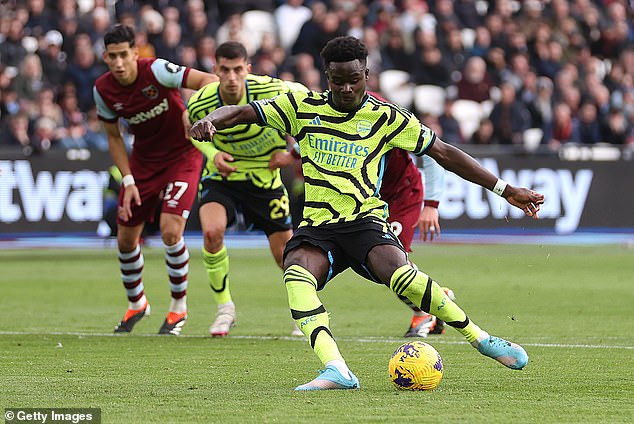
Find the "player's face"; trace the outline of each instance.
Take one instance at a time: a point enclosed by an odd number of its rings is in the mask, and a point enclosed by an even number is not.
[[[123,85],[128,85],[132,83],[136,80],[138,68],[137,67],[138,51],[136,47],[131,47],[127,41],[123,43],[109,44],[106,49],[103,55],[104,61],[117,81]]]
[[[330,89],[332,94],[332,101],[337,108],[344,111],[351,111],[356,109],[360,104],[365,94],[366,86],[366,81],[368,77],[368,70],[364,64],[357,59],[347,62],[329,62],[326,72]]]
[[[251,70],[251,66],[244,58],[238,58],[232,59],[220,57],[216,63],[215,72],[219,79],[220,85],[220,90],[224,102],[231,100],[235,102],[239,101],[244,93],[245,87],[245,80],[248,74]]]

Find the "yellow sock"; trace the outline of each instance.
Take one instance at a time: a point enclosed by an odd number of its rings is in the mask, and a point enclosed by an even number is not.
[[[223,246],[221,250],[216,253],[209,253],[204,247],[202,248],[203,260],[203,264],[207,272],[210,286],[212,290],[215,301],[219,304],[227,303],[232,301],[229,286],[229,260],[226,248]]]
[[[324,365],[333,360],[343,360],[333,336],[329,328],[329,319],[328,314],[316,293],[317,282],[314,276],[299,265],[291,265],[284,273],[284,281],[286,286],[291,314],[297,325],[310,342],[311,347]]]
[[[465,312],[455,303],[449,298],[441,287],[427,275],[408,264],[396,270],[392,276],[390,282],[390,287],[396,294],[405,296],[412,302],[423,310],[434,315],[448,324],[464,335],[468,342],[473,342],[479,338],[484,332],[468,318]]]

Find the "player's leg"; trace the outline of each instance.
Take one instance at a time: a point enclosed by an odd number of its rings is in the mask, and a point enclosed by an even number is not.
[[[126,291],[129,304],[123,319],[115,328],[115,332],[120,333],[131,332],[135,324],[150,313],[150,307],[145,295],[142,279],[142,273],[144,265],[144,260],[139,243],[141,233],[144,225],[143,223],[132,226],[127,226],[120,223],[117,226],[118,259],[121,272],[121,278]]]
[[[167,334],[178,335],[180,332],[187,318],[187,293],[189,262],[190,256],[183,235],[186,223],[186,219],[179,215],[168,213],[161,213],[160,218],[160,231],[162,240],[164,245],[166,265],[169,281],[171,295],[171,299],[167,316],[162,326],[159,331],[160,334]]]
[[[324,284],[331,268],[331,264],[326,254],[321,248],[301,243],[299,246],[288,251],[285,260],[284,282],[287,290],[289,305],[293,319],[306,337],[315,353],[325,367],[318,377],[303,385],[298,386],[296,390],[351,389],[360,387],[358,380],[348,368],[338,348],[329,326],[329,316],[324,306],[317,295],[317,288]]]
[[[420,212],[421,201],[409,206],[403,206],[404,199],[399,199],[403,202],[395,202],[395,205],[390,207],[391,214],[389,222],[392,231],[399,239],[404,248],[407,252],[411,252],[411,245],[413,238],[416,223]],[[422,310],[405,296],[396,295],[412,312],[412,319],[404,337],[427,337],[431,330],[436,327],[438,321],[436,317]]]
[[[413,268],[407,261],[405,253],[394,246],[385,244],[374,247],[368,254],[368,265],[370,269],[378,279],[386,284],[398,295],[404,295],[423,310],[433,314],[457,330],[481,353],[494,359],[510,368],[517,369],[523,368],[528,363],[528,356],[521,346],[490,335],[480,328],[468,318],[466,314],[457,304],[453,302],[441,287],[427,275]]]
[[[393,233],[397,236],[403,247],[406,252],[411,252],[411,245],[420,215],[423,202],[423,187],[420,178],[416,179],[412,179],[411,190],[403,190],[393,193],[386,199],[390,212],[389,224]],[[433,315],[421,310],[418,305],[413,304],[406,296],[396,295],[412,312],[412,317],[409,326],[404,335],[406,337],[426,337],[431,333],[435,332],[442,333],[443,322]]]
[[[292,235],[292,230],[287,230],[285,231],[280,231],[273,233],[268,236],[269,244],[270,249],[275,260],[278,265],[282,268],[283,255],[284,249],[286,244],[290,239]],[[303,336],[303,332],[300,330],[295,321],[293,321],[291,332],[291,336]]]
[[[274,259],[280,268],[283,268],[283,255],[286,244],[292,236],[293,233],[291,229],[283,231],[279,231],[272,233],[268,236],[269,244],[270,249]]]
[[[231,297],[229,273],[229,257],[224,242],[224,235],[228,223],[227,210],[223,204],[216,202],[211,202],[201,205],[199,212],[203,236],[203,264],[207,273],[209,284],[215,301],[217,305],[217,313],[216,318],[209,331],[212,336],[226,336],[236,320],[235,306]]]
[[[165,251],[166,266],[170,285],[171,299],[168,314],[158,333],[179,335],[187,317],[186,293],[188,282],[189,261],[190,257],[183,237],[186,221],[190,214],[191,208],[197,193],[199,179],[202,160],[191,159],[168,167],[160,190],[163,194],[159,224]]]

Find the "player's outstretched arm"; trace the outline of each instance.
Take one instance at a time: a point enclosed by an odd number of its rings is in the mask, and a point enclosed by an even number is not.
[[[495,192],[506,199],[510,204],[523,210],[526,215],[537,219],[540,206],[544,201],[544,196],[526,188],[518,188],[505,183],[478,163],[475,159],[465,152],[453,146],[448,144],[437,138],[432,146],[426,153],[433,158],[442,166],[446,169],[455,173],[465,179]]]
[[[188,88],[194,90],[198,90],[208,84],[218,81],[218,77],[214,74],[204,72],[194,69],[190,69],[186,79],[183,84],[183,87]]]
[[[193,123],[190,132],[190,136],[197,140],[210,141],[216,129],[225,129],[240,124],[250,124],[259,123],[258,118],[254,108],[249,105],[238,106],[230,105],[218,108],[203,118]]]

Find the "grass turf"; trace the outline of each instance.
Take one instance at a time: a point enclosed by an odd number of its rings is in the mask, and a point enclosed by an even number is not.
[[[94,251],[0,251],[2,265],[0,323],[0,407],[100,407],[103,422],[255,422],[259,423],[360,422],[394,422],[423,420],[431,422],[613,423],[634,421],[634,318],[630,310],[634,293],[634,252],[618,246],[585,247],[416,245],[413,258],[420,268],[456,292],[457,300],[474,321],[491,333],[524,344],[531,361],[524,371],[512,371],[475,352],[455,330],[427,339],[442,355],[446,372],[439,388],[430,392],[404,392],[395,390],[387,377],[387,362],[409,323],[410,314],[385,287],[366,282],[349,271],[335,278],[320,295],[331,316],[332,328],[342,353],[361,382],[362,390],[295,393],[291,389],[313,378],[321,366],[305,341],[290,337],[291,323],[281,276],[267,250],[230,250],[232,290],[238,309],[238,324],[227,339],[212,339],[206,335],[215,310],[198,253],[193,248],[188,295],[189,319],[181,337],[156,336],[170,302],[162,250],[145,248],[144,284],[154,313],[139,323],[131,335],[110,335],[126,306],[114,250]]]

